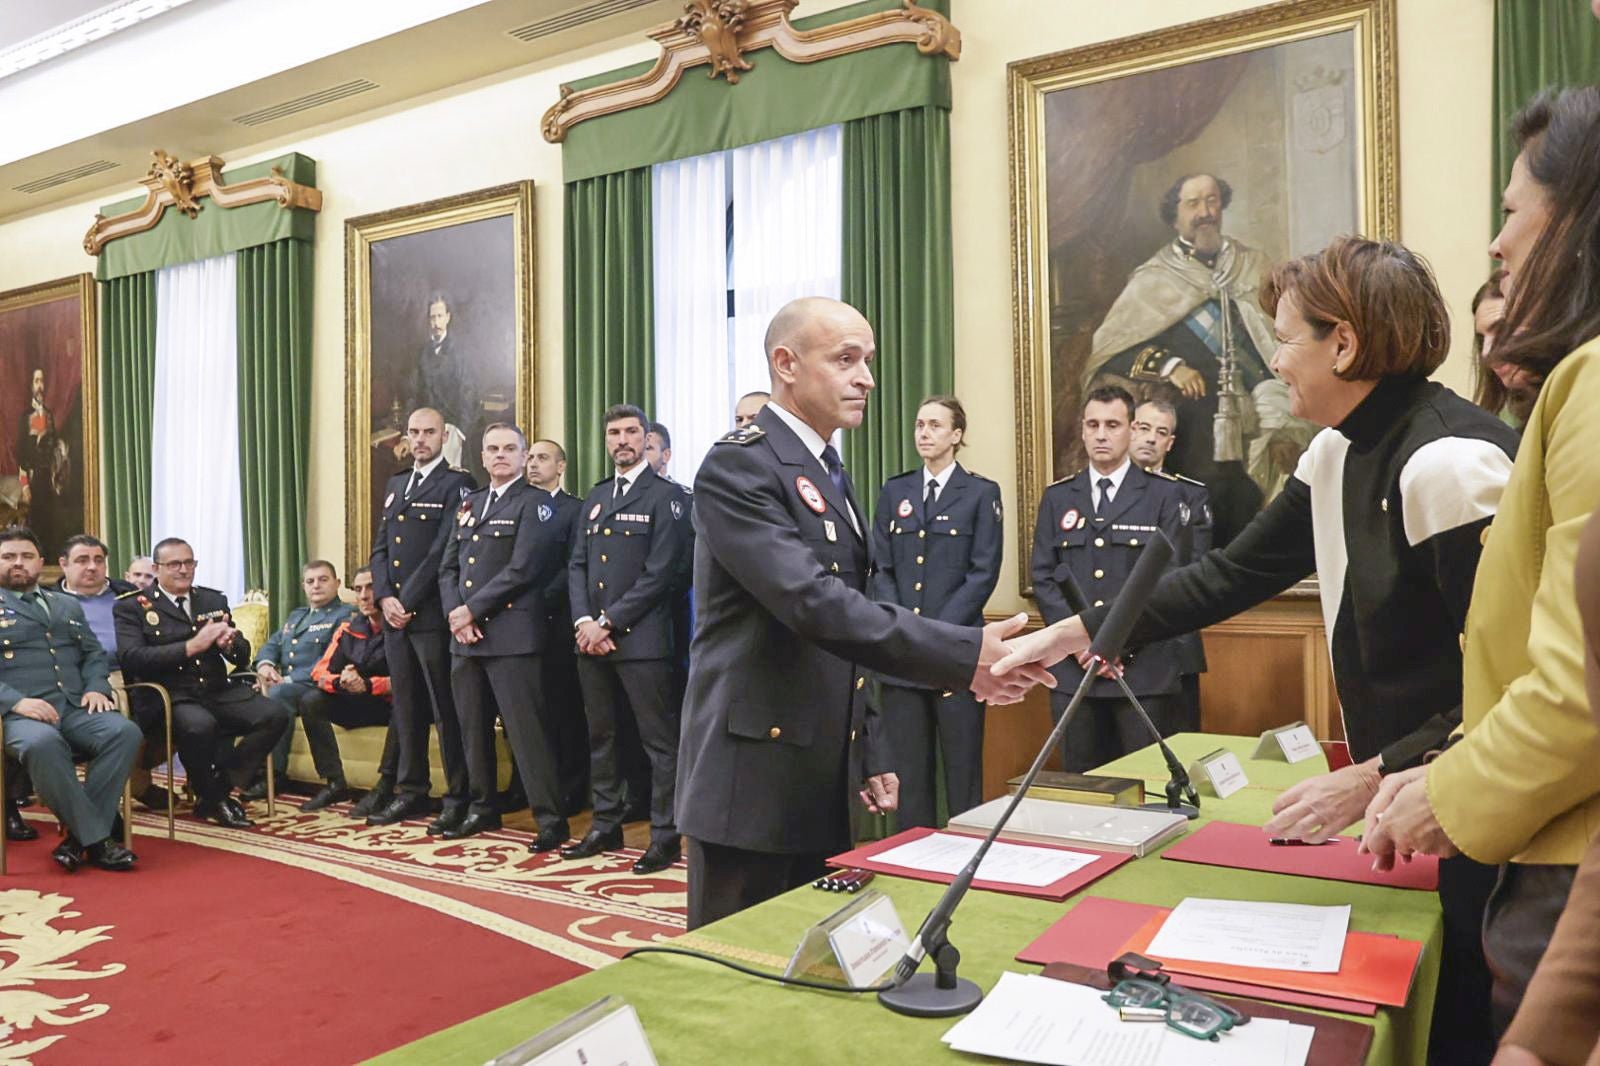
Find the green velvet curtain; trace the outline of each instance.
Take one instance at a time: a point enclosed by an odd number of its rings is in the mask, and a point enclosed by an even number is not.
[[[239,447],[246,587],[267,589],[274,626],[301,600],[300,573],[306,554],[306,499],[309,468],[313,246],[305,241],[286,239],[237,251],[238,332],[237,337]]]
[[[571,182],[565,186],[564,353],[565,375],[565,427],[569,490],[582,499],[595,482],[608,475],[601,416],[607,406],[625,401],[653,413],[654,388],[652,220],[652,175],[648,166]]]
[[[111,573],[119,575],[133,556],[149,552],[151,512],[151,442],[156,340],[156,273],[149,271],[119,277],[105,284],[101,309],[101,444],[104,466],[101,531],[109,547]]]
[[[1545,87],[1590,84],[1600,78],[1600,26],[1586,4],[1572,0],[1496,0],[1494,31],[1493,168],[1490,194],[1491,232],[1498,232],[1500,225],[1500,201],[1517,151],[1509,136],[1510,119],[1536,93]]]
[[[869,514],[876,501],[875,487],[917,463],[911,430],[917,406],[928,394],[952,391],[954,380],[954,315],[948,111],[935,105],[854,120],[845,124],[843,143],[843,246],[842,299],[865,314],[876,334],[875,393],[862,426],[844,435],[844,459]]]

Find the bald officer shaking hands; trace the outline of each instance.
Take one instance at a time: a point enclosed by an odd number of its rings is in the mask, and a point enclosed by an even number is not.
[[[927,687],[968,689],[991,705],[1017,702],[1035,683],[1054,685],[1047,671],[1025,663],[1001,678],[989,666],[1005,654],[1004,638],[1022,630],[1025,614],[980,628],[934,621],[863,595],[870,567],[870,527],[829,437],[861,423],[873,387],[874,332],[858,311],[838,301],[809,297],[784,306],[765,336],[773,396],[751,424],[724,436],[705,457],[695,482],[695,585],[699,615],[684,706],[678,777],[679,828],[689,839],[689,928],[696,928],[816,878],[828,856],[850,846],[849,796],[857,790],[873,812],[895,808],[898,784],[890,754],[875,742],[873,717],[865,698],[863,669],[879,670]]]

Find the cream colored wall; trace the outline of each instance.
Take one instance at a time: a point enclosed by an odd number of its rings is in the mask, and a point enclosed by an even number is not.
[[[344,558],[344,356],[343,225],[347,217],[524,178],[536,181],[539,379],[538,433],[562,435],[561,223],[560,152],[539,137],[538,120],[560,83],[652,57],[648,42],[622,42],[462,87],[340,124],[297,131],[228,158],[242,164],[297,149],[317,160],[325,201],[317,232],[309,544],[313,555]],[[1016,478],[1011,326],[1011,273],[1006,64],[1011,61],[1253,6],[1227,0],[1130,0],[1108,5],[1062,0],[955,0],[955,20],[963,32],[963,57],[954,69],[952,129],[957,317],[957,389],[966,404],[973,431],[965,462],[1001,483],[1010,515],[1022,514],[1014,495]],[[1399,0],[1402,238],[1431,259],[1455,314],[1456,348],[1438,377],[1459,390],[1467,389],[1468,299],[1483,276],[1488,230],[1484,199],[1490,172],[1489,131],[1492,8],[1489,0]],[[115,188],[68,206],[0,225],[0,290],[93,269],[79,244],[96,206],[126,193]],[[1008,555],[993,609],[1022,607],[1008,535]],[[805,1],[798,14],[827,10],[841,3]]]

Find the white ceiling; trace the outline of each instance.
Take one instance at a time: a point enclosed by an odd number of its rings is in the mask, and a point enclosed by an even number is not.
[[[114,5],[105,0],[0,0],[0,53],[34,37],[68,24],[99,9]]]

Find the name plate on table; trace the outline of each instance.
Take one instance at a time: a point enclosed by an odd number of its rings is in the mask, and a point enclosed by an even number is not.
[[[489,1061],[484,1066],[658,1066],[635,1009],[618,996],[607,996]]]
[[[909,941],[891,899],[877,890],[869,889],[848,904],[808,929],[786,967],[784,976],[832,976],[825,968],[827,959],[833,959],[848,986],[869,987],[891,970],[908,949]]]
[[[1209,789],[1218,799],[1225,799],[1246,786],[1248,781],[1242,766],[1234,753],[1225,749],[1218,749],[1195,760],[1188,770],[1191,780],[1198,781],[1202,790]]]
[[[1292,764],[1311,758],[1321,753],[1322,749],[1309,727],[1303,722],[1297,722],[1290,725],[1264,731],[1251,757],[1258,759],[1274,759],[1281,758]]]

